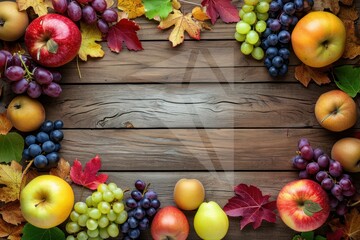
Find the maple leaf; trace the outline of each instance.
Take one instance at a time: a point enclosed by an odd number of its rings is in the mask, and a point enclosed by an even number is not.
[[[54,175],[59,177],[63,179],[69,183],[71,182],[70,173],[70,171],[71,167],[69,162],[62,158],[61,157],[58,163],[56,168],[52,168],[49,173],[50,175]]]
[[[0,213],[2,216],[4,221],[11,224],[16,225],[21,224],[19,223],[25,222],[25,220],[22,214],[20,207],[20,203],[17,199],[16,201],[10,202],[0,207]]]
[[[343,235],[342,234],[343,239],[348,240],[356,240],[360,239],[360,215],[359,210],[355,209],[357,208],[352,208],[352,210],[344,216],[344,223],[342,223],[339,219],[335,219],[331,221],[329,225],[334,232],[338,231],[339,229],[342,231]]]
[[[122,45],[124,42],[126,46],[129,50],[140,51],[138,50],[143,50],[142,45],[138,38],[136,31],[140,30],[140,28],[134,21],[124,18],[123,18],[116,24],[112,26],[109,30],[107,38],[107,44],[111,51],[118,53],[122,50]]]
[[[200,21],[204,21],[209,19],[211,18],[207,15],[206,11],[207,10],[201,7],[197,6],[192,9],[192,14],[194,18]]]
[[[101,165],[101,159],[97,156],[88,162],[87,162],[85,166],[84,171],[82,171],[82,165],[80,161],[76,160],[74,161],[73,165],[70,170],[70,177],[73,182],[77,184],[88,188],[92,190],[95,190],[100,183],[102,183],[106,182],[108,178],[108,174],[98,174],[99,169],[100,171]]]
[[[5,135],[12,129],[12,125],[11,121],[7,118],[6,111],[4,111],[4,112],[0,114],[0,134]]]
[[[295,78],[299,81],[306,87],[307,87],[310,81],[313,80],[319,85],[330,83],[331,81],[327,74],[327,73],[324,69],[314,68],[308,66],[304,64],[302,64],[295,67]]]
[[[340,10],[339,0],[323,0],[321,1],[314,1],[314,6],[313,4],[312,10],[317,11],[322,11],[328,9],[333,13],[336,15],[337,15]]]
[[[166,29],[174,25],[175,25],[169,37],[169,39],[172,43],[173,48],[184,41],[184,32],[186,31],[189,35],[191,37],[197,40],[200,40],[200,35],[201,25],[196,21],[192,19],[192,15],[193,14],[189,13],[185,15],[180,11],[175,9],[166,19],[162,20],[158,26],[159,29]]]
[[[337,16],[342,20],[349,20],[354,21],[358,19],[359,18],[359,14],[357,9],[356,9],[355,5],[353,6],[347,7],[343,6],[341,7],[339,12]]]
[[[141,0],[118,0],[118,6],[117,4],[118,9],[123,11],[127,13],[128,14],[128,18],[132,19],[138,17],[142,16],[145,13],[145,9],[143,5]]]
[[[211,19],[212,24],[216,24],[215,23],[219,17],[226,23],[230,23],[237,22],[240,20],[237,8],[233,5],[231,4],[231,0],[203,0],[201,3],[202,6],[206,7],[206,10],[207,14]]]
[[[39,16],[40,16],[44,15],[48,13],[48,9],[46,8],[53,8],[51,1],[52,0],[16,0],[19,10],[22,11],[32,7],[35,13]]]
[[[0,237],[4,238],[5,237],[10,240],[21,240],[22,228],[23,230],[24,224],[16,225],[14,225],[6,222],[2,219],[0,218]]]
[[[2,201],[6,203],[9,202],[19,199],[19,196],[22,179],[22,166],[18,163],[12,160],[11,165],[1,164],[0,165],[0,184],[4,185],[4,186],[0,188],[0,201]]]
[[[78,53],[79,57],[84,61],[87,61],[87,56],[94,57],[103,57],[104,55],[104,51],[102,50],[102,46],[98,43],[96,42],[102,40],[102,36],[100,31],[99,30],[96,25],[83,24],[81,21],[80,26],[82,39],[81,46]]]
[[[356,34],[355,25],[354,21],[350,20],[343,20],[347,32],[346,35],[347,35],[345,45],[345,50],[342,57],[344,58],[353,59],[358,56],[360,55],[360,38],[358,38]]]
[[[240,184],[234,188],[235,196],[229,199],[227,204],[225,205],[223,209],[228,216],[235,217],[242,217],[240,221],[240,229],[242,229],[248,224],[252,223],[253,229],[260,227],[262,220],[270,222],[276,222],[276,214],[273,212],[276,208],[276,201],[269,201],[270,195],[263,195],[259,188],[251,185],[249,187],[245,184]]]

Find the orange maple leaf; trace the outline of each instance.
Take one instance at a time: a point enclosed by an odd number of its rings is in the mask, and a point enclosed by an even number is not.
[[[350,212],[345,215],[345,221],[341,223],[339,219],[335,219],[330,222],[330,226],[333,231],[335,231],[339,229],[342,230],[343,234],[343,238],[341,239],[350,240],[356,240],[360,239],[360,215],[359,211],[355,208],[353,208]]]
[[[23,230],[24,224],[16,225],[14,225],[6,222],[2,219],[0,218],[0,237],[3,238],[7,237],[7,239],[14,240],[21,240],[22,228]]]
[[[206,10],[205,8],[198,6],[197,6],[192,9],[192,14],[194,18],[200,21],[204,21],[209,19],[211,18],[207,15]]]
[[[315,81],[318,85],[330,83],[331,81],[327,73],[324,69],[314,68],[308,66],[304,64],[302,64],[295,67],[295,78],[299,81],[306,87],[307,87],[311,80]]]
[[[62,158],[61,158],[58,163],[58,164],[56,168],[52,168],[49,173],[52,175],[58,176],[59,177],[70,183],[71,181],[72,183],[70,176],[70,171],[71,167],[69,162]]]
[[[11,224],[16,225],[21,224],[19,223],[25,222],[25,220],[22,214],[20,207],[20,203],[17,199],[16,201],[10,202],[0,207],[0,213],[2,216],[4,221]]]
[[[4,111],[4,112],[0,114],[0,134],[5,135],[11,130],[13,126],[11,122],[7,117],[6,111]]]

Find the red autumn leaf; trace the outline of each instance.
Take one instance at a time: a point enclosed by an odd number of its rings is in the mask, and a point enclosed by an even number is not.
[[[341,240],[343,235],[344,234],[342,229],[337,229],[336,231],[329,233],[327,233],[326,238],[328,240]]]
[[[122,46],[124,42],[126,46],[129,50],[137,51],[142,50],[143,50],[142,45],[139,39],[138,38],[136,31],[140,30],[140,28],[134,21],[124,18],[123,18],[116,24],[111,27],[108,32],[107,39],[107,44],[111,51],[118,53],[122,50]]]
[[[101,160],[99,156],[97,156],[88,162],[87,162],[83,172],[81,162],[77,160],[74,161],[73,165],[70,170],[70,177],[73,182],[77,184],[88,188],[92,190],[95,190],[99,184],[106,182],[108,178],[108,174],[98,174],[99,169],[100,171],[101,165]]]
[[[245,184],[240,184],[234,188],[235,196],[229,199],[227,204],[225,205],[223,209],[228,216],[235,217],[242,217],[240,221],[240,229],[242,229],[248,224],[252,223],[253,229],[259,228],[263,220],[270,222],[276,222],[276,214],[273,212],[276,208],[276,201],[269,201],[270,195],[263,195],[259,188],[251,185],[249,187]]]
[[[240,19],[238,14],[238,10],[235,6],[231,4],[231,0],[203,0],[201,3],[202,6],[206,7],[206,12],[207,14],[211,19],[212,24],[215,24],[216,20],[220,17],[225,23],[229,23],[238,22]]]

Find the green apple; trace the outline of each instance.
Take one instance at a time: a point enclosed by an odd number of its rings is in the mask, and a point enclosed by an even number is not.
[[[205,202],[201,203],[195,215],[194,220],[194,227],[197,234],[200,238],[208,240],[219,240],[225,237],[228,231],[229,227],[229,222],[228,217],[221,207],[217,203],[213,201],[208,201],[210,202]]]
[[[360,172],[360,139],[351,137],[346,137],[348,138],[343,138],[337,141],[333,146],[331,151],[331,155],[332,159],[339,161],[344,169],[347,171],[352,172]]]

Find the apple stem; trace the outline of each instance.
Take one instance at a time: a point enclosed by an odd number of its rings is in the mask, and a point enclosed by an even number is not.
[[[349,205],[350,207],[354,207],[360,204],[360,200],[357,201]]]
[[[336,108],[337,109],[327,115],[322,119],[321,118],[321,123],[322,123],[328,118],[332,115],[336,115],[339,111],[339,110],[340,109]]]
[[[46,199],[44,197],[41,201],[36,204],[35,203],[35,207],[37,207],[42,203],[46,201]]]

